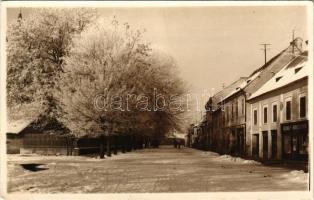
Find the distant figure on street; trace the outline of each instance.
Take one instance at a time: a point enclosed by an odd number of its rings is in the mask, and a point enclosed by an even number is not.
[[[181,147],[181,140],[180,139],[176,139],[178,144],[177,146],[179,150]]]
[[[174,138],[173,143],[174,141],[174,147],[180,149],[181,147],[181,140],[178,138]]]
[[[173,139],[174,148],[177,148],[177,144],[178,146],[176,138]]]

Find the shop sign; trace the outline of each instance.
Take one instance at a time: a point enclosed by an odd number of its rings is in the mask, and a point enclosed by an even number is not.
[[[296,130],[307,129],[307,124],[303,123],[304,124],[294,124],[292,127],[293,130]]]
[[[307,123],[303,122],[302,123],[292,124],[286,124],[282,126],[282,129],[284,132],[289,131],[302,130],[306,130],[307,128]]]

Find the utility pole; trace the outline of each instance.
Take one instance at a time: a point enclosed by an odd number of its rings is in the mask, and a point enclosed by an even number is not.
[[[295,35],[295,31],[293,28],[292,33],[292,52],[294,55],[294,39]]]
[[[265,48],[261,49],[262,50],[264,51],[264,62],[266,66],[267,58],[267,50],[268,50],[270,49],[266,47],[272,44],[262,43],[264,44],[259,44],[261,45]]]

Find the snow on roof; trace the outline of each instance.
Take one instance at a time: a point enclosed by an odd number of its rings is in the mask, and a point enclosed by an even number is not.
[[[228,98],[238,92],[242,89],[246,87],[251,81],[258,77],[261,72],[262,71],[259,71],[253,74],[245,80],[239,84],[240,85],[233,90],[227,95],[221,100],[224,100]]]
[[[241,77],[236,81],[226,87],[222,90],[215,94],[212,98],[212,103],[214,107],[213,110],[217,110],[220,107],[216,106],[229,95],[232,91],[237,90],[235,89],[239,87],[243,84],[246,83],[247,77]],[[217,109],[215,109],[216,107]]]
[[[9,120],[7,124],[7,131],[5,132],[10,133],[18,134],[24,129],[34,120],[30,119],[27,119],[29,120]]]
[[[274,76],[260,88],[254,93],[251,95],[249,99],[252,99],[266,93],[282,87],[308,76],[309,72],[309,68],[307,60],[307,57],[302,54],[294,59],[290,62]],[[302,58],[304,59],[299,59]]]

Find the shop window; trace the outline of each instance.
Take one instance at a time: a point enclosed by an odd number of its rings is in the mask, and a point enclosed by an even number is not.
[[[283,141],[284,145],[284,153],[287,154],[291,154],[292,150],[291,152],[291,136],[287,134],[288,135],[284,135],[284,140],[283,138],[284,143]]]
[[[253,115],[253,121],[254,125],[257,125],[257,110],[254,110],[254,115],[253,113],[254,117]]]
[[[307,97],[304,96],[300,97],[300,105],[299,103],[300,107],[300,118],[304,118],[306,115],[306,98]]]
[[[273,105],[273,119],[272,117],[273,121],[273,122],[277,122],[277,115],[278,117],[277,110],[277,105]]]
[[[299,138],[299,153],[302,154],[308,154],[308,136],[306,135],[300,135]]]
[[[291,120],[291,101],[286,101],[286,120]]]
[[[267,116],[268,110],[267,112],[267,107],[264,107],[263,110],[263,114],[264,124],[268,123],[267,122]]]

